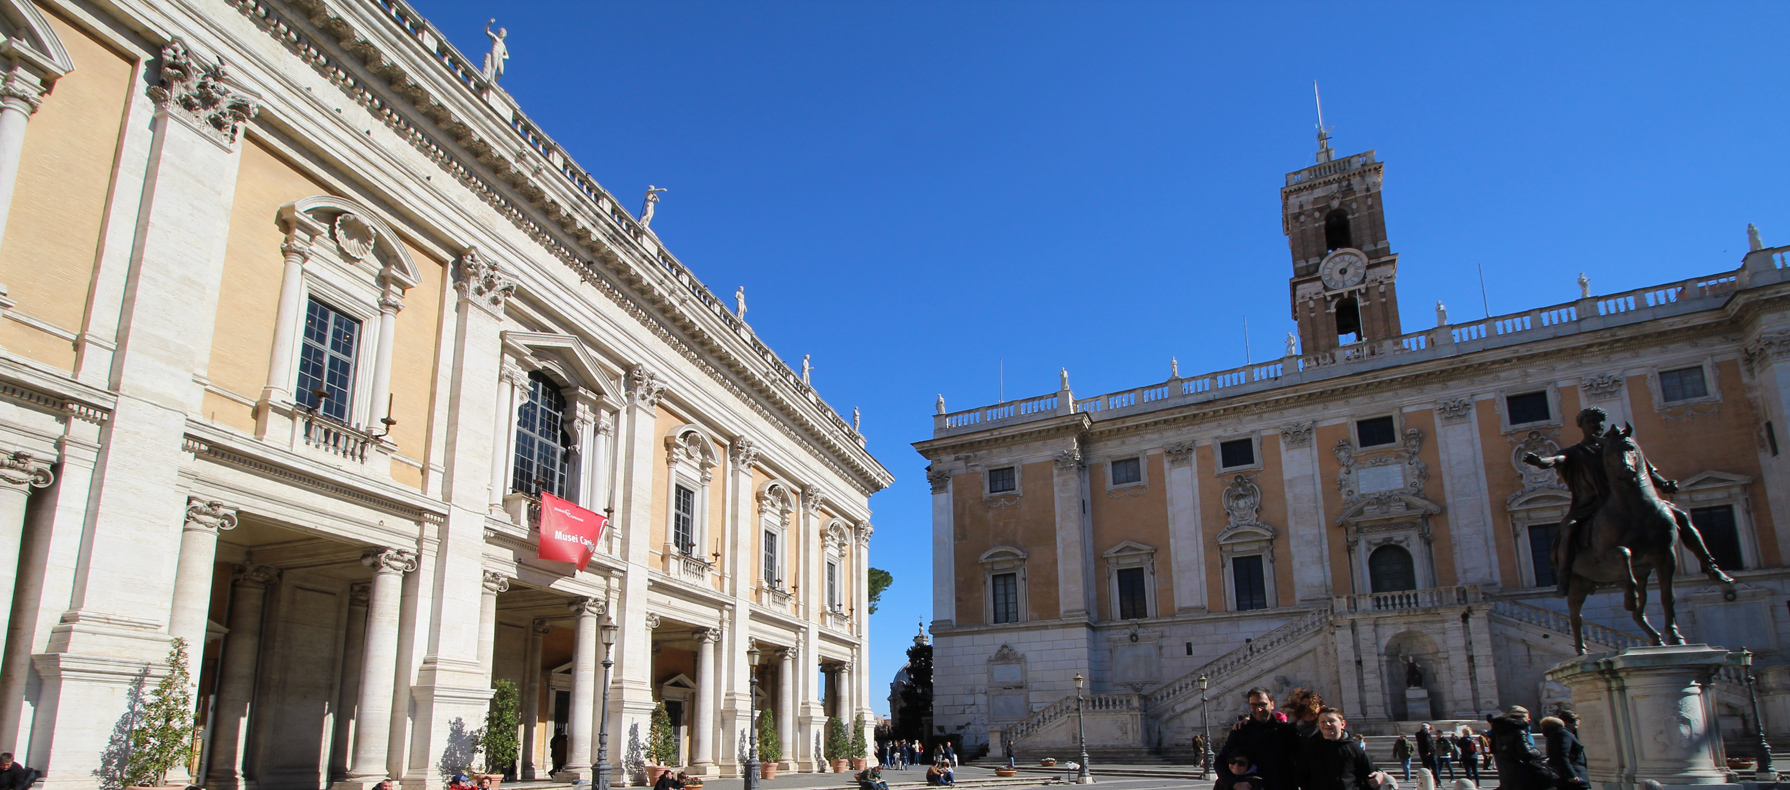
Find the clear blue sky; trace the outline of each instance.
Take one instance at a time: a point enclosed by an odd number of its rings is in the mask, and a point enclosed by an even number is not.
[[[788,361],[812,353],[816,388],[842,413],[861,407],[870,448],[898,480],[875,498],[873,562],[896,578],[872,624],[876,709],[919,621],[931,619],[929,488],[911,442],[928,438],[937,393],[955,410],[996,402],[1002,363],[1008,399],[1053,391],[1062,366],[1082,397],[1165,380],[1172,355],[1187,375],[1243,364],[1246,316],[1257,359],[1278,353],[1290,324],[1286,280],[1291,270],[1277,202],[1284,174],[1314,161],[1312,79],[1320,80],[1339,155],[1374,148],[1386,163],[1385,208],[1407,330],[1433,326],[1433,303],[1445,300],[1456,321],[1481,317],[1480,265],[1493,314],[1573,300],[1580,270],[1599,294],[1737,267],[1748,221],[1758,223],[1768,244],[1790,243],[1790,108],[1785,47],[1790,5],[907,2],[512,3],[416,0],[418,7],[476,62],[485,49],[484,20],[497,16],[513,54],[503,84],[543,127],[634,211],[647,183],[669,187],[653,225],[667,245],[720,295],[746,285],[753,328]]]

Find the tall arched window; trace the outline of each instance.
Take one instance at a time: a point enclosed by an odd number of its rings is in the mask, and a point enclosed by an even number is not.
[[[1344,209],[1338,208],[1326,214],[1325,225],[1326,249],[1333,250],[1355,246],[1352,242],[1352,233],[1349,216]]]
[[[1354,296],[1349,296],[1338,301],[1335,307],[1335,321],[1339,344],[1345,345],[1357,342],[1362,339],[1359,304]]]
[[[1412,590],[1416,589],[1415,567],[1410,553],[1403,548],[1395,545],[1385,545],[1375,550],[1369,557],[1369,570],[1372,592],[1379,593]]]
[[[568,478],[568,450],[571,440],[563,425],[567,402],[558,385],[540,372],[530,372],[528,397],[518,413],[514,463],[513,490],[537,496],[544,493],[575,501]]]

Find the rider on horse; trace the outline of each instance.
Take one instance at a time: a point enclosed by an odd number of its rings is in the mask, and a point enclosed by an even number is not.
[[[1522,461],[1538,468],[1556,468],[1571,493],[1572,505],[1555,538],[1553,556],[1560,595],[1567,595],[1572,576],[1571,567],[1578,548],[1578,529],[1589,521],[1609,497],[1610,489],[1602,458],[1602,436],[1607,415],[1601,408],[1586,408],[1578,414],[1576,421],[1584,436],[1582,441],[1552,456],[1542,457],[1526,452]],[[1696,556],[1708,577],[1723,585],[1733,585],[1733,580],[1718,567],[1686,512],[1672,503],[1666,502],[1677,522],[1680,542]],[[1652,484],[1662,494],[1672,494],[1678,491],[1678,482],[1662,477],[1649,461],[1648,471]]]

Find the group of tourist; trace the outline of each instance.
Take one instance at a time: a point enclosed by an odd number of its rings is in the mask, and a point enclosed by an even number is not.
[[[1250,712],[1235,725],[1217,754],[1217,790],[1396,790],[1397,782],[1378,767],[1367,752],[1362,736],[1348,731],[1343,711],[1324,704],[1318,693],[1296,688],[1280,711],[1276,709],[1273,693],[1259,686],[1246,693]],[[1527,709],[1514,705],[1501,716],[1488,716],[1489,732],[1475,732],[1470,728],[1438,733],[1425,723],[1416,734],[1414,752],[1412,741],[1401,734],[1394,743],[1393,757],[1401,762],[1405,780],[1410,780],[1413,755],[1433,779],[1445,769],[1453,779],[1457,764],[1463,773],[1463,786],[1477,786],[1481,769],[1496,764],[1502,790],[1584,790],[1589,784],[1586,756],[1576,737],[1576,718],[1569,712],[1541,720],[1546,752],[1536,748]],[[1203,755],[1206,743],[1196,738],[1195,749]]]
[[[881,764],[892,770],[905,770],[928,762],[928,751],[924,744],[917,740],[889,740],[881,743],[878,751]],[[926,779],[928,785],[942,786],[954,784],[954,768],[957,764],[957,756],[953,744],[947,740],[934,745],[930,751],[930,763],[927,768]],[[886,786],[881,783],[879,767],[861,773],[857,776],[861,790],[885,790]],[[875,777],[870,775],[874,769]]]

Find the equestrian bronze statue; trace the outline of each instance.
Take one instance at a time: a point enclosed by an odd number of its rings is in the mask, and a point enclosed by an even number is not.
[[[1589,408],[1579,413],[1577,421],[1585,439],[1549,458],[1526,453],[1523,460],[1532,466],[1556,469],[1571,492],[1572,506],[1555,537],[1552,558],[1562,595],[1567,597],[1576,653],[1587,654],[1582,631],[1581,608],[1586,597],[1601,587],[1622,587],[1625,606],[1652,644],[1684,644],[1677,627],[1672,580],[1677,571],[1677,550],[1681,543],[1697,557],[1706,576],[1732,590],[1733,580],[1718,567],[1686,512],[1659,495],[1677,493],[1677,483],[1660,475],[1632,438],[1633,427],[1603,429],[1607,416],[1601,409]],[[1664,635],[1645,618],[1648,579],[1656,570],[1659,574],[1661,603],[1664,614]]]

